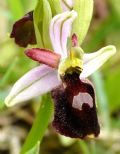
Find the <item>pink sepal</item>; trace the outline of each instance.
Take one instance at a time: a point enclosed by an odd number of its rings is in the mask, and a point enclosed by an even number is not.
[[[33,60],[38,61],[40,63],[45,64],[53,68],[57,68],[61,57],[60,55],[47,49],[33,48],[31,49],[27,49],[25,52],[25,54]]]

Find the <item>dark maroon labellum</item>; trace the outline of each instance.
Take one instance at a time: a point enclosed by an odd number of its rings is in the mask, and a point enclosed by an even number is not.
[[[80,138],[82,139],[90,135],[98,136],[100,129],[97,117],[95,101],[95,94],[94,89],[91,83],[87,80],[82,80],[82,82],[79,78],[79,74],[77,73],[73,73],[71,74],[67,74],[62,78],[63,84],[52,91],[52,97],[54,101],[55,105],[55,113],[54,117],[53,126],[57,131],[58,132],[63,135],[74,138]]]
[[[24,16],[24,17],[17,21],[15,23],[13,26],[13,28],[10,36],[11,38],[15,38],[15,40],[16,44],[17,44],[22,47],[26,47],[29,44],[36,44],[36,40],[34,27],[33,18],[33,11],[30,12]]]

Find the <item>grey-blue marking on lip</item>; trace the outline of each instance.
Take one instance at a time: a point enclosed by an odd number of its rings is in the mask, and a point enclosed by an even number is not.
[[[74,96],[73,101],[72,107],[76,109],[82,110],[82,106],[84,103],[88,104],[91,109],[93,106],[93,98],[87,93],[80,93],[76,96]]]

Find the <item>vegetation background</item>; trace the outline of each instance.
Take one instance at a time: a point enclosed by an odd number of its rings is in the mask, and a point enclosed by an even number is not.
[[[43,154],[120,154],[120,0],[95,0],[94,14],[89,31],[82,47],[87,52],[93,52],[102,47],[111,44],[115,45],[117,49],[116,55],[109,60],[100,70],[93,74],[91,78],[96,88],[97,101],[98,109],[99,119],[101,126],[101,132],[100,136],[96,139],[83,140],[70,140],[59,135],[55,133],[51,126],[49,126],[45,134],[40,147],[40,153]],[[34,9],[36,2],[35,0],[0,0],[0,110],[1,108],[0,117],[0,154],[18,154],[22,146],[31,127],[40,104],[42,100],[41,97],[39,97],[30,101],[14,107],[8,109],[4,107],[4,99],[10,89],[15,82],[17,80],[25,73],[32,68],[38,64],[29,59],[24,55],[24,49],[17,46],[14,42],[14,40],[9,38],[13,23],[20,18],[29,11]]]

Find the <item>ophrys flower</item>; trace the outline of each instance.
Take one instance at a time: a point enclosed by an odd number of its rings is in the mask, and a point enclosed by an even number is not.
[[[67,11],[57,15],[51,20],[50,27],[50,37],[54,52],[47,49],[43,49],[37,48],[29,49],[25,52],[27,56],[36,61],[44,64],[35,68],[26,74],[20,79],[16,82],[7,98],[6,98],[5,102],[7,106],[11,106],[18,103],[25,101],[37,96],[45,93],[52,90],[52,97],[55,104],[55,112],[53,124],[57,131],[62,134],[68,136],[76,138],[83,138],[87,136],[92,134],[96,137],[99,133],[99,126],[97,118],[95,100],[95,94],[93,86],[86,78],[99,68],[107,59],[113,55],[116,51],[115,47],[111,45],[103,48],[96,52],[89,54],[85,54],[82,49],[78,46],[77,41],[77,34],[72,34],[72,24],[77,15],[76,11]]]

